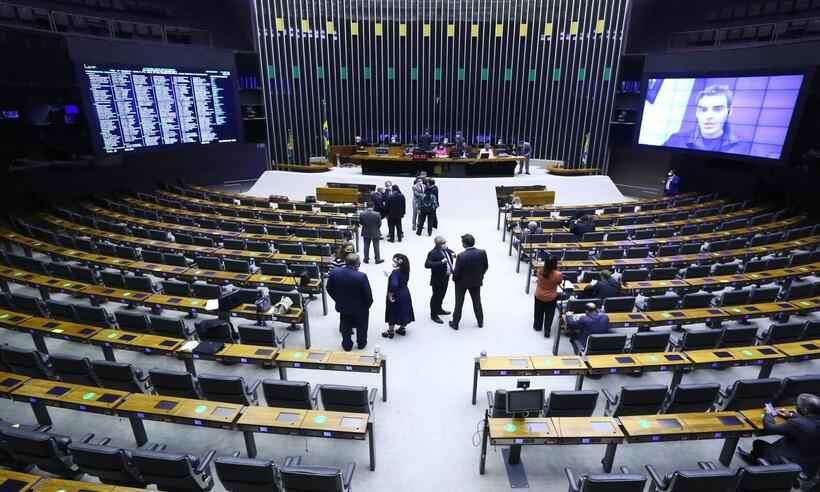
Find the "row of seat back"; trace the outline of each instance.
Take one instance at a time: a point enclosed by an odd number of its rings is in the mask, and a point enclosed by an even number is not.
[[[227,491],[246,492],[313,491],[340,492],[349,491],[352,477],[355,470],[355,463],[350,463],[341,468],[322,466],[306,466],[299,464],[287,463],[293,458],[288,458],[283,466],[279,466],[271,460],[251,459],[232,456],[230,457],[219,457],[214,460],[215,469],[222,485]]]
[[[0,307],[40,317],[48,317],[106,328],[115,328],[115,320],[105,308],[77,303],[70,303],[51,299],[44,301],[36,297],[18,293],[6,294],[0,293]]]
[[[813,320],[785,323],[772,323],[758,335],[756,327],[733,326],[720,329],[686,329],[682,336],[671,342],[670,348],[681,351],[744,346],[755,344],[766,345],[794,342],[798,341],[820,339],[820,322]]]

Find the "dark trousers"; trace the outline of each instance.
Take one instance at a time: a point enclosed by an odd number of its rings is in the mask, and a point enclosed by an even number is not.
[[[354,328],[356,331],[356,341],[359,349],[365,348],[367,341],[367,336],[369,316],[369,312],[366,311],[362,313],[352,314],[340,314],[340,330],[342,337],[342,346],[345,351],[350,351],[353,347],[353,342],[352,337]]]
[[[473,306],[474,313],[477,321],[479,324],[483,324],[483,311],[481,303],[480,292],[481,287],[473,287],[467,288],[456,284],[455,287],[455,308],[454,306],[452,321],[453,325],[457,326],[460,321],[466,292],[469,292]]]
[[[526,166],[526,173],[530,174],[529,173],[529,157],[527,157],[519,161],[519,168],[518,173],[520,174],[525,171],[524,170]]]
[[[431,317],[433,317],[443,313],[442,303],[448,288],[449,277],[440,282],[434,281],[432,285],[432,295],[430,301],[430,311]]]
[[[364,248],[364,259],[369,261],[369,257],[371,242],[372,242],[374,254],[377,261],[380,259],[380,240],[377,238],[373,239],[365,237],[363,238]]]
[[[427,223],[427,229],[428,235],[432,235],[432,231],[434,224],[435,211],[431,212],[427,211],[420,211],[419,216],[417,222],[417,227],[416,232],[419,236],[423,229],[426,221]]]
[[[393,240],[397,239],[401,241],[403,237],[402,220],[401,218],[388,218],[387,222],[388,224],[388,239]]]
[[[438,229],[438,223],[437,210],[434,210],[431,215],[430,221],[431,221],[432,226],[434,229]]]
[[[557,304],[556,300],[545,302],[534,297],[534,322],[533,326],[534,330],[539,331],[544,330],[544,336],[549,337]]]

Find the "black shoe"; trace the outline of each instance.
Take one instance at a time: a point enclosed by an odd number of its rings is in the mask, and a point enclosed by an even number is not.
[[[437,316],[432,316],[431,319],[434,322],[439,324],[443,324],[444,323],[442,319]]]
[[[406,329],[403,327],[402,327],[395,330],[395,333],[401,336],[405,336],[406,334]]]
[[[421,236],[421,232],[420,230],[416,232],[417,237],[418,236]]]
[[[348,348],[343,347],[343,350],[346,352],[348,352],[352,351],[352,347]]]
[[[366,348],[366,344],[362,345],[357,345],[357,348],[360,350],[364,350]]]
[[[442,310],[437,314],[442,315],[450,315],[451,313],[451,312],[444,310]]]
[[[551,334],[550,331],[545,331],[544,333],[544,337],[546,338],[550,338]]]
[[[532,328],[536,331],[540,331],[543,329],[540,327],[534,327]]]
[[[377,259],[379,260],[375,260],[375,264],[380,264],[384,262],[384,260],[382,259]]]
[[[365,259],[362,261],[366,264],[369,264],[369,259]]]
[[[449,325],[453,330],[457,330],[459,329],[458,326],[453,323],[453,321],[451,321],[450,320]]]
[[[387,241],[392,243],[396,241],[392,238],[388,238]]]
[[[746,463],[753,466],[758,464],[756,458],[752,454],[741,447],[738,447],[736,450],[737,455]]]
[[[479,328],[483,328],[483,321],[479,321],[481,322],[478,322],[478,326]]]

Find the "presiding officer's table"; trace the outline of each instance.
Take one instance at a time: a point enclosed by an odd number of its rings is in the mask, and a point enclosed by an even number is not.
[[[361,165],[363,175],[407,175],[416,176],[420,171],[424,171],[430,176],[457,177],[514,176],[517,164],[525,157],[510,156],[496,157],[486,159],[472,158],[443,158],[415,159],[411,156],[397,155],[355,154],[350,157],[353,162]]]

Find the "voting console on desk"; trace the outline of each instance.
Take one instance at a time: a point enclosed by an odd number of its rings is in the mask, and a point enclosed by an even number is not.
[[[627,442],[647,442],[722,439],[736,437],[747,437],[753,435],[754,429],[743,417],[735,412],[716,412],[706,413],[652,415],[619,417],[620,421],[627,434]]]
[[[647,371],[666,371],[693,367],[692,363],[684,354],[669,352],[658,353],[612,354],[587,356],[585,360],[589,368],[589,374],[636,373]]]
[[[226,429],[233,429],[233,423],[240,414],[243,407],[237,404],[161,396],[138,394],[130,394],[127,399],[117,407],[117,414],[123,414],[140,419],[160,421]]]
[[[319,369],[379,373],[383,358],[377,358],[372,354],[357,352],[339,352],[319,350],[293,349],[281,349],[276,356],[276,364],[281,367],[315,369]]]
[[[806,340],[806,341],[787,343],[788,344],[778,344],[776,347],[793,361],[810,360],[820,358],[820,340]]]
[[[10,397],[14,400],[34,404],[42,402],[54,406],[109,415],[115,414],[114,408],[121,403],[130,393],[95,387],[77,385],[55,381],[33,379],[26,382],[13,391]]]
[[[522,376],[555,375],[574,375],[587,373],[587,366],[578,356],[554,356],[546,355],[544,356],[509,356],[481,357],[477,359],[481,375],[488,376],[501,376],[518,375]]]
[[[551,418],[489,418],[490,439],[493,445],[536,445],[559,444],[559,437]]]

